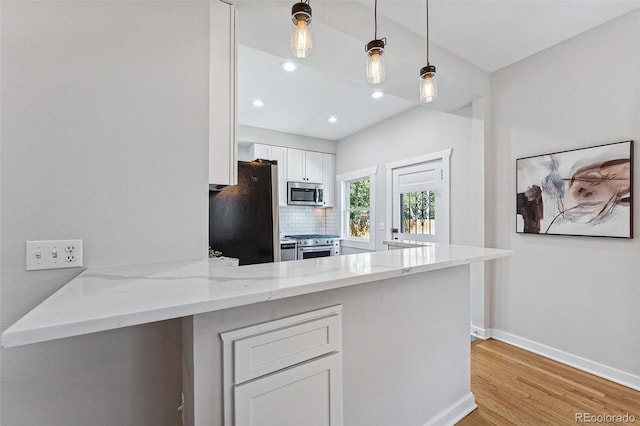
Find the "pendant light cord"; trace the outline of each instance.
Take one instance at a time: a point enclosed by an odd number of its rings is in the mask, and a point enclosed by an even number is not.
[[[374,40],[377,40],[377,0],[374,0]]]
[[[429,65],[429,0],[426,0],[426,38],[427,44],[426,48],[427,58],[427,65]]]

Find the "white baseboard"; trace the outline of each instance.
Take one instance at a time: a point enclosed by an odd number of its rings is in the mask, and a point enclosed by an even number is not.
[[[640,377],[578,356],[518,336],[495,329],[490,329],[490,336],[495,339],[501,341],[551,359],[622,385],[636,390],[640,390]]]
[[[454,425],[477,408],[477,407],[473,393],[469,392],[468,394],[437,415],[423,426],[449,426]]]
[[[485,340],[491,338],[491,329],[485,329],[478,327],[477,327],[472,324],[470,327],[471,329],[471,335],[479,338]]]

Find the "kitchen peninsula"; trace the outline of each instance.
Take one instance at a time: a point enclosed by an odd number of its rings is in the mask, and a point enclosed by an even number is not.
[[[208,260],[105,268],[89,268],[5,331],[1,337],[4,348],[182,317],[183,329],[185,424],[229,424],[256,413],[241,410],[260,410],[259,395],[272,395],[274,399],[265,401],[263,414],[281,420],[300,421],[299,412],[318,412],[317,420],[326,414],[327,424],[450,424],[476,408],[470,389],[469,304],[469,264],[512,255],[511,251],[435,244],[425,247],[238,267],[219,267]],[[262,355],[274,366],[250,364]],[[241,357],[246,345],[249,365],[245,368]],[[304,349],[289,354],[289,344]],[[286,389],[289,384],[292,392],[269,392],[273,389]],[[302,379],[295,378],[298,371],[304,373]],[[276,407],[280,412],[270,412],[268,407]],[[291,409],[282,407],[289,400]]]

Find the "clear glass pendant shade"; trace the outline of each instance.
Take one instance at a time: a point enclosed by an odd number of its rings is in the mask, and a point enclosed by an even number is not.
[[[310,56],[313,48],[311,33],[311,25],[304,20],[300,20],[292,29],[291,40],[291,50],[294,56],[298,58],[306,58]]]
[[[420,75],[419,83],[420,87],[420,103],[427,103],[432,102],[436,100],[438,96],[437,89],[437,84],[435,72],[435,67],[431,66],[427,66],[421,70]]]
[[[367,73],[367,80],[369,84],[377,85],[384,81],[386,76],[383,56],[386,43],[386,39],[374,39],[365,45],[365,50],[368,56]]]
[[[372,53],[369,58],[367,69],[367,79],[368,83],[373,84],[379,84],[383,82],[385,78],[385,71],[384,62],[381,53]]]
[[[298,2],[293,5],[291,16],[292,27],[291,32],[291,50],[293,55],[298,58],[306,58],[311,55],[313,48],[311,29],[312,17],[312,11],[308,2]]]

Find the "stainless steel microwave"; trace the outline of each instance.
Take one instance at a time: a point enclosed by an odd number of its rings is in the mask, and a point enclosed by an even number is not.
[[[290,182],[287,183],[287,205],[322,206],[324,205],[323,190],[323,185],[319,184],[300,182]]]

